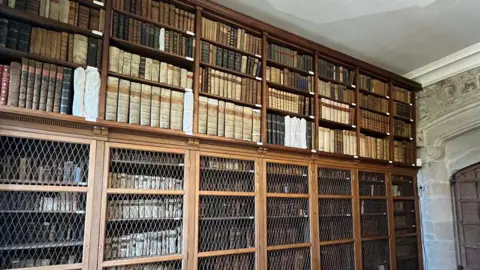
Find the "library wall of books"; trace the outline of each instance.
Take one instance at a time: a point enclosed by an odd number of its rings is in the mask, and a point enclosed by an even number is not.
[[[422,87],[417,83],[221,6],[211,1],[185,0],[0,0],[0,269],[72,270],[76,269],[251,270],[423,269],[422,248],[417,189],[415,92]]]

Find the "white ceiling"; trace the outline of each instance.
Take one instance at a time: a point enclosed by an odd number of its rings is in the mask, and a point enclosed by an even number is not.
[[[213,0],[213,1],[251,16],[324,45],[400,74],[404,74],[428,64],[476,43],[480,42],[480,0]]]

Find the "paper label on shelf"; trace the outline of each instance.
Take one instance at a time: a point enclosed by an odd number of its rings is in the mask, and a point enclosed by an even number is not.
[[[186,60],[190,61],[194,61],[195,60],[191,57],[186,57]]]
[[[254,55],[258,58],[261,58],[261,55],[256,54]]]
[[[194,91],[190,88],[185,88],[185,92],[191,92]]]
[[[316,153],[317,151],[314,149],[311,150],[312,153]]]
[[[314,116],[310,115],[309,117],[310,119],[314,119]]]
[[[392,164],[393,162],[394,161],[389,161],[389,164]]]
[[[93,3],[99,6],[102,6],[103,8],[104,4],[105,3],[98,1],[94,0]]]
[[[385,134],[388,136],[390,136],[390,133],[388,132]]]
[[[358,156],[356,155],[354,155],[354,159],[358,159]]]
[[[96,122],[97,119],[95,118],[87,118],[86,116],[85,120],[91,122]]]
[[[356,125],[352,125],[352,128],[356,128]]]
[[[352,88],[356,88],[356,86],[355,85],[351,85]]]
[[[92,33],[100,36],[103,36],[103,33],[99,31],[95,30],[92,30]]]
[[[414,139],[412,137],[408,138],[412,141]]]
[[[351,105],[355,107],[356,105],[356,103],[352,103]]]
[[[261,81],[262,81],[262,78],[260,77],[256,77],[256,80]]]
[[[411,103],[408,104],[411,106],[413,106],[413,104]]]
[[[385,114],[388,116],[391,114],[388,112]]]
[[[410,122],[413,122],[413,119],[410,119]]]
[[[309,95],[314,95],[316,93],[312,92],[308,92],[311,94]]]
[[[255,104],[255,106],[261,108],[263,106],[260,104]]]
[[[310,76],[311,75],[314,75],[314,72],[313,71],[309,71]]]
[[[386,96],[386,99],[390,99],[390,97],[388,96]]]
[[[193,32],[189,31],[185,32],[189,35],[194,36],[195,34]]]
[[[263,145],[263,142],[257,142],[257,145]]]

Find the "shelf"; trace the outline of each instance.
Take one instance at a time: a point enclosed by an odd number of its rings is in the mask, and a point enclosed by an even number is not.
[[[383,236],[379,236],[363,237],[360,239],[363,241],[369,241],[380,240],[384,240],[389,239],[389,236],[387,235]]]
[[[351,130],[356,128],[356,125],[354,124],[346,124],[338,122],[328,120],[321,118],[318,121],[319,126],[321,126],[334,129],[346,129]]]
[[[413,197],[395,196],[393,196],[393,200],[415,200],[415,198]]]
[[[311,74],[310,71],[307,71],[294,67],[284,64],[268,59],[267,60],[267,65],[272,66],[283,69],[289,69],[289,70],[300,74],[306,76],[312,76],[315,74]],[[311,72],[313,72],[312,70]]]
[[[408,256],[402,256],[398,257],[398,255],[396,259],[398,261],[403,261],[408,260],[417,259],[417,256],[419,255],[410,255]]]
[[[340,101],[333,98],[321,95],[319,95],[319,98],[327,99],[328,100],[343,104],[349,105],[351,107],[356,107],[356,104],[352,102],[352,103],[344,101]]]
[[[0,246],[0,251],[9,251],[18,250],[33,249],[54,248],[68,247],[83,246],[83,241],[72,241],[70,242],[60,242],[44,243],[40,243],[24,244],[14,245]]]
[[[126,51],[134,53],[144,56],[152,57],[154,59],[161,60],[165,62],[191,70],[193,70],[193,63],[194,63],[193,59],[189,59],[186,57],[163,51],[146,46],[138,44],[133,43],[128,41],[113,37],[110,37],[111,45],[120,47]]]
[[[239,220],[254,220],[255,218],[255,216],[246,216],[244,217],[199,217],[199,220],[202,221],[204,220],[209,221],[225,221],[230,220],[234,221]]]
[[[352,214],[325,214],[325,215],[320,213],[319,216],[319,218],[330,218],[347,217],[352,217]]]
[[[336,158],[340,159],[353,160],[355,159],[355,156],[341,153],[327,152],[319,150],[318,149],[316,153],[320,156],[324,156]]]
[[[378,159],[374,158],[362,157],[360,155],[359,160],[360,161],[364,161],[366,162],[380,164],[385,165],[392,164],[392,162],[388,160]]]
[[[291,87],[276,83],[268,81],[267,80],[267,85],[270,87],[275,89],[278,90],[291,93],[305,96],[309,97],[313,97],[314,95],[314,91],[303,90],[296,88]]]
[[[394,227],[396,231],[397,230],[401,230],[405,229],[416,228],[416,225],[406,225],[404,226],[396,226]]]
[[[374,92],[371,92],[365,89],[360,89],[360,92],[367,95],[371,95],[377,97],[385,99],[389,99],[389,97],[388,96],[384,96]]]
[[[107,190],[107,194],[120,194],[141,195],[183,195],[186,193],[182,190],[162,190],[142,189],[137,189],[117,188],[108,188]]]
[[[159,262],[166,261],[176,261],[181,260],[185,257],[182,255],[160,255],[162,256],[147,257],[132,259],[134,258],[126,259],[119,259],[108,261],[106,261],[102,263],[101,264],[103,268],[119,266],[131,265],[136,264],[142,264]]]
[[[345,240],[340,240],[326,241],[320,242],[320,246],[333,245],[342,244],[353,243],[354,241],[354,239],[343,239]]]
[[[217,172],[228,173],[255,173],[255,171],[253,170],[243,170],[227,169],[213,168],[205,167],[201,167],[198,169],[205,171]]]
[[[200,258],[207,257],[212,257],[228,255],[232,255],[248,253],[254,253],[256,250],[256,248],[243,248],[243,249],[224,250],[216,251],[204,252],[200,252],[196,255]]]
[[[346,86],[347,88],[352,90],[356,88],[355,85],[350,85],[346,83],[335,80],[331,78],[326,77],[319,74],[318,77],[320,80],[329,82],[340,85]]]
[[[105,4],[104,2],[101,2],[105,0],[98,1],[88,0],[74,0],[80,4],[87,6],[91,8],[98,9],[103,9]]]
[[[201,196],[238,196],[251,197],[255,197],[257,193],[253,192],[241,192],[223,191],[208,191],[202,190],[197,193]]]
[[[303,174],[305,173],[300,174],[290,173],[274,172],[270,172],[266,171],[267,175],[272,175],[285,176],[302,177],[308,177],[308,174]],[[285,181],[285,179],[278,179],[281,181]],[[272,181],[274,180],[270,180],[268,181]]]
[[[42,185],[25,185],[5,184],[0,184],[0,191],[22,191],[45,192],[73,192],[84,193],[88,192],[88,187],[76,186],[64,186]]]
[[[239,72],[229,69],[221,67],[202,62],[200,62],[200,65],[204,67],[208,67],[216,70],[231,74],[237,76],[243,77],[245,78],[249,78],[253,80],[257,80],[261,82],[262,78],[253,76],[245,73]]]
[[[24,57],[35,60],[62,66],[67,67],[74,69],[80,67],[86,68],[86,65],[82,65],[64,61],[41,56],[26,52],[22,52],[17,50],[10,49],[5,47],[0,47],[0,55],[6,58],[7,59],[15,59],[19,60]],[[59,113],[54,113],[57,114]]]
[[[398,238],[413,237],[415,236],[416,238],[417,234],[418,233],[408,233],[406,234],[396,234],[395,237]]]
[[[361,133],[365,134],[366,135],[378,138],[383,138],[389,136],[389,133],[385,132],[382,132],[369,129],[365,128],[361,127],[363,128],[360,128]]]
[[[365,106],[360,106],[361,109],[364,110],[374,113],[386,116],[389,116],[390,114],[391,113],[385,112],[383,112],[368,108],[364,107]]]
[[[363,180],[359,179],[359,183],[366,183],[381,184],[385,184],[386,181],[380,180],[382,181],[372,180],[367,180],[369,179]]]
[[[119,160],[110,160],[111,163],[128,164],[142,165],[159,166],[164,166],[171,167],[169,166],[176,167],[182,167],[186,166],[182,163],[175,164],[163,163],[157,163],[138,161]]]
[[[288,219],[309,218],[309,216],[267,216],[267,218],[274,219]]]
[[[334,195],[322,194],[317,196],[319,197],[317,198],[322,199],[350,199],[354,198],[350,195]]]
[[[388,198],[385,196],[360,196],[360,199],[369,200],[385,200]]]
[[[111,219],[107,219],[107,222],[136,222],[140,221],[143,222],[162,221],[164,222],[169,221],[181,221],[184,219],[182,218],[174,218],[176,217],[168,218],[149,218],[143,217],[145,218],[129,218]]]
[[[310,247],[313,245],[310,243],[301,243],[297,244],[289,244],[285,245],[269,246],[267,247],[267,251],[279,250],[290,249],[305,248]]]
[[[412,137],[408,137],[396,135],[393,136],[394,140],[401,141],[413,141],[413,138]]]
[[[170,136],[177,138],[182,137],[186,137],[186,134],[181,130],[177,130],[167,129],[156,127],[146,126],[119,122],[97,119],[96,123],[90,123],[91,125],[107,127],[109,128],[122,130],[126,130],[142,132],[146,132],[156,134],[160,134]]]
[[[407,123],[413,123],[414,121],[413,119],[400,116],[394,115],[394,117],[393,115],[394,119],[401,120]]]
[[[385,213],[366,213],[362,214],[361,212],[361,216],[387,216],[387,215],[386,211]]]
[[[58,186],[64,186],[73,187],[86,186],[89,184],[85,182],[60,181],[51,182],[45,181],[47,182],[35,180],[28,180],[8,179],[0,179],[0,184],[13,185],[27,185]]]
[[[267,193],[267,197],[285,198],[308,198],[311,196],[308,194],[304,194],[286,193]]]
[[[51,211],[31,210],[0,210],[0,214],[39,214],[44,215],[42,214],[65,215],[83,215],[86,213],[85,210],[71,211],[70,212],[64,211]]]
[[[225,97],[223,97],[216,95],[204,92],[199,92],[199,95],[224,101],[234,103],[234,104],[258,109],[261,109],[261,104],[255,104],[246,102],[231,98]]]
[[[169,30],[181,33],[185,35],[186,36],[192,36],[196,35],[192,32],[187,32],[168,25],[160,23],[155,21],[138,15],[125,11],[120,10],[116,8],[112,8],[112,11],[116,12],[134,19],[140,21],[150,24],[154,25],[160,28],[164,28],[167,30]]]
[[[85,29],[72,25],[51,19],[44,17],[42,17],[36,14],[24,11],[14,9],[4,6],[0,6],[0,14],[8,18],[20,21],[26,22],[34,27],[41,27],[50,30],[54,30],[60,32],[67,32],[102,39],[102,36],[94,33],[90,30]]]
[[[413,106],[413,104],[408,102],[401,101],[393,99],[393,101],[398,103],[410,106]]]
[[[287,146],[284,145],[270,144],[267,143],[263,145],[265,149],[269,149],[292,153],[292,152],[300,154],[312,154],[312,149],[308,149],[295,147]]]
[[[301,114],[295,113],[290,112],[277,109],[269,108],[267,108],[267,111],[278,115],[285,116],[295,117],[299,118],[303,118],[309,120],[314,120],[314,116],[309,116]]]
[[[236,52],[246,56],[249,56],[255,58],[261,59],[261,55],[258,55],[250,53],[234,47],[227,45],[214,41],[208,39],[203,37],[200,37],[201,41],[204,41],[216,46],[228,49],[228,50]]]
[[[157,86],[163,88],[167,88],[171,90],[179,91],[180,92],[193,91],[190,89],[183,88],[176,86],[167,84],[140,78],[128,75],[118,73],[114,72],[108,71],[108,75],[117,77],[123,79],[144,84],[147,84],[153,86]]]

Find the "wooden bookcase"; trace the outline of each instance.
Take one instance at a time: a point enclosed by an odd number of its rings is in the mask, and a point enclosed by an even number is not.
[[[73,0],[83,5],[105,11],[105,25],[102,34],[0,5],[0,16],[52,30],[78,34],[102,39],[101,80],[99,118],[94,119],[8,106],[0,105],[0,132],[2,143],[16,139],[21,147],[11,148],[13,144],[2,144],[3,149],[0,153],[1,169],[7,168],[6,149],[22,158],[26,155],[40,155],[44,149],[36,148],[25,151],[34,140],[46,145],[64,144],[64,149],[43,155],[54,159],[67,156],[69,147],[80,145],[89,149],[83,160],[88,166],[88,179],[84,185],[49,183],[10,182],[9,177],[1,178],[0,190],[10,199],[0,206],[0,217],[31,218],[76,218],[75,225],[84,233],[80,241],[75,241],[79,257],[66,265],[60,257],[50,256],[59,262],[41,269],[123,269],[127,267],[164,267],[174,269],[209,269],[230,264],[241,269],[277,269],[291,263],[292,268],[311,269],[329,269],[333,264],[358,269],[381,266],[395,270],[410,267],[423,270],[418,198],[416,191],[415,92],[422,87],[415,82],[208,1],[192,0],[165,0],[170,4],[195,15],[193,31],[186,31],[151,19],[116,8],[111,1]],[[194,93],[192,132],[105,120],[108,76],[182,93]],[[204,97],[260,111],[259,142],[199,133],[200,101]],[[193,38],[195,42],[193,57],[180,56],[119,38],[113,34],[113,19],[114,13]],[[191,89],[109,70],[109,46],[183,68],[193,73],[193,85]],[[311,121],[311,144],[304,148],[281,145],[269,139],[268,113]],[[43,213],[20,208],[10,209],[12,199],[36,194],[74,194],[83,198],[83,210],[75,214],[59,212]],[[201,69],[211,69],[254,82],[259,92],[257,98],[249,100],[207,91],[200,85]],[[260,63],[255,74],[202,62],[202,42],[251,58],[254,63]],[[202,35],[206,19],[239,29],[258,39],[255,49],[240,48]],[[26,241],[21,247],[3,243],[10,235],[1,235],[0,254],[18,254],[12,258],[25,260],[43,253],[14,253],[18,250],[44,250],[72,251],[75,247],[35,247],[35,241]],[[0,65],[26,58],[72,68],[82,65],[0,47]],[[269,94],[269,87],[280,93],[309,98],[309,113],[275,106]],[[305,69],[269,55],[269,45],[281,46],[302,55],[309,55],[309,67]],[[175,226],[175,250],[162,252],[162,246],[134,254],[125,250],[137,243],[154,242],[157,235],[166,239]],[[361,138],[365,135],[386,140],[382,147],[390,149],[383,159],[362,156]],[[273,67],[310,80],[311,88],[267,80],[267,69]],[[320,141],[324,137],[318,128],[349,132],[351,145],[337,144],[327,151]],[[345,123],[326,118],[322,113],[325,101],[339,103],[355,117]],[[362,126],[362,112],[385,119],[385,130],[381,132]],[[172,189],[150,184],[152,177],[170,177],[182,179],[182,184]],[[362,86],[361,74],[384,83],[387,91],[384,95]],[[133,186],[112,186],[113,174],[120,174],[119,182],[131,173],[134,177]],[[170,217],[160,215],[161,202],[174,206],[181,215]],[[143,209],[144,216],[116,211],[112,217],[112,209],[133,207],[124,201],[132,201],[134,209]],[[135,175],[146,176],[146,185],[135,185]],[[112,257],[112,236],[116,241],[117,257]],[[325,66],[335,66],[336,74],[325,72]],[[408,126],[411,132],[397,133],[398,127]],[[155,158],[170,158],[169,162],[150,162]],[[19,222],[9,221],[3,226],[17,226]],[[137,154],[123,158],[120,152]],[[10,268],[3,260],[0,268]],[[406,210],[398,210],[401,202]],[[403,217],[407,225],[400,225]],[[150,214],[146,209],[157,209]]]

